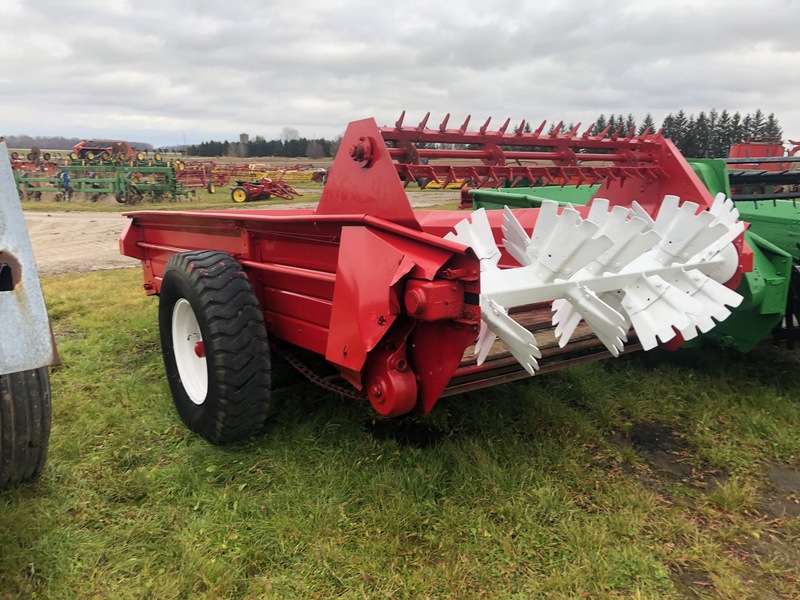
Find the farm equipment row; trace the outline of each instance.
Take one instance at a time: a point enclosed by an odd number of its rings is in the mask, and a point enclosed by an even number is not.
[[[70,201],[76,193],[85,195],[93,202],[105,195],[112,195],[119,203],[138,204],[145,198],[153,201],[163,198],[176,198],[187,195],[185,187],[176,179],[173,161],[164,161],[159,151],[151,157],[141,151],[136,151],[126,142],[111,140],[87,140],[76,145],[68,157],[62,157],[34,148],[23,157],[16,151],[10,154],[11,164],[21,200],[40,200],[44,194],[52,194],[55,201]]]
[[[63,155],[59,152],[42,151],[37,147],[33,147],[27,152],[22,154],[18,151],[9,152],[12,163],[12,169],[37,170],[47,169],[49,165],[57,166],[62,165],[81,165],[85,166],[108,165],[126,165],[165,166],[171,163],[160,151],[154,151],[151,155],[149,151],[134,150],[127,142],[111,140],[85,140],[76,145],[71,151]]]
[[[150,160],[128,164],[115,164],[111,162],[92,162],[81,159],[60,164],[51,160],[47,163],[41,155],[36,162],[13,158],[15,151],[12,155],[12,167],[22,200],[40,200],[43,194],[53,194],[55,201],[71,200],[76,193],[86,194],[92,202],[106,194],[112,195],[121,203],[136,204],[145,199],[155,201],[164,198],[172,199],[194,195],[196,189],[202,189],[214,194],[218,188],[235,182],[236,186],[231,196],[236,203],[272,197],[290,200],[299,193],[287,181],[297,179],[290,170],[272,171],[256,168],[252,165],[234,164],[218,165],[211,162],[173,160],[161,164]],[[299,181],[312,181],[312,177],[322,171],[316,170],[307,174]],[[277,178],[266,177],[277,172]]]
[[[165,198],[174,199],[188,195],[187,191],[175,176],[175,171],[170,167],[158,167],[138,166],[133,170],[127,167],[108,165],[97,165],[90,167],[72,165],[59,167],[53,175],[48,176],[35,173],[15,171],[14,175],[21,200],[40,200],[43,194],[53,194],[54,201],[71,201],[75,193],[84,194],[92,201],[96,201],[105,195],[112,195],[119,203],[132,205],[141,203],[145,199],[153,201]]]
[[[145,293],[159,296],[159,327],[168,380],[178,412],[187,425],[215,444],[237,440],[260,431],[269,412],[270,347],[307,374],[302,362],[308,354],[322,356],[352,396],[368,399],[379,414],[393,417],[415,410],[428,414],[439,398],[611,356],[629,350],[678,345],[714,330],[746,297],[734,291],[753,268],[753,253],[743,240],[745,226],[731,201],[722,194],[713,196],[670,141],[657,134],[628,135],[554,130],[524,133],[524,123],[510,133],[507,124],[491,131],[488,121],[477,131],[447,128],[447,118],[437,129],[403,125],[401,118],[394,127],[379,128],[372,119],[350,123],[316,210],[158,211],[133,212],[119,242],[122,254],[142,260]],[[477,186],[570,181],[597,186],[594,201],[581,208],[546,200],[538,206],[497,211],[413,211],[403,185],[424,177],[444,184],[467,179]],[[328,387],[339,386],[328,375],[311,376]],[[464,149],[430,149],[431,144],[463,145]],[[441,164],[448,160],[469,161],[473,164]]]
[[[250,163],[246,164],[228,163],[217,163],[213,161],[196,161],[176,161],[176,167],[180,179],[187,182],[191,181],[198,187],[206,187],[210,185],[217,187],[227,186],[231,181],[258,181],[264,179],[290,184],[295,183],[307,183],[311,182],[322,183],[327,175],[327,169],[315,168],[311,165],[297,165],[290,167],[277,168],[265,163]]]

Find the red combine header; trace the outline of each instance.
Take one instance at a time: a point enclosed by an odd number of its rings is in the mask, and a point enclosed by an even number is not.
[[[477,131],[447,128],[447,119],[436,129],[426,128],[427,117],[419,126],[380,128],[370,119],[350,123],[316,210],[151,211],[131,213],[120,243],[123,254],[143,260],[145,291],[160,296],[159,319],[164,360],[176,406],[185,422],[213,443],[224,443],[259,431],[269,411],[270,345],[296,365],[307,352],[323,356],[355,396],[366,397],[380,414],[394,416],[418,409],[427,414],[440,397],[619,354],[624,348],[647,349],[709,330],[742,300],[731,288],[749,264],[741,240],[744,227],[729,199],[712,197],[673,145],[659,134],[598,134],[543,130],[490,130],[488,121]],[[548,201],[540,208],[494,211],[413,211],[403,185],[417,179],[480,186],[512,185],[527,181],[603,183],[590,206],[562,208]],[[318,382],[333,388],[330,378],[312,376]]]
[[[765,136],[750,138],[745,142],[732,145],[726,162],[728,166],[731,189],[731,197],[735,200],[760,200],[797,199],[800,189],[800,143],[789,139],[790,149],[785,149],[781,138]]]

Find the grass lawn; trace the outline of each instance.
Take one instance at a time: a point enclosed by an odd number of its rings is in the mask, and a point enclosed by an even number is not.
[[[322,184],[304,184],[304,193],[290,201],[274,198],[237,204],[231,200],[231,189],[227,187],[220,188],[212,194],[203,189],[194,190],[194,194],[188,197],[182,197],[177,200],[163,200],[156,202],[145,201],[136,205],[118,204],[110,195],[95,203],[83,199],[70,202],[53,202],[51,194],[45,194],[40,201],[28,200],[20,203],[24,211],[43,212],[124,212],[136,210],[193,210],[242,208],[246,209],[259,208],[269,208],[279,205],[301,202],[318,203],[322,190]]]
[[[157,327],[157,300],[144,296],[138,269],[45,278],[44,288],[63,364],[52,371],[54,415],[49,462],[40,480],[0,493],[0,597],[102,598],[455,598],[622,597],[797,598],[800,592],[800,355],[764,347],[747,356],[713,350],[629,356],[440,401],[430,416],[382,421],[368,407],[298,381],[287,367],[275,364],[277,414],[260,437],[229,447],[213,447],[184,428],[173,408],[161,361]]]
[[[69,202],[54,202],[52,194],[43,194],[43,199],[38,201],[30,200],[22,201],[21,205],[24,211],[37,212],[125,212],[139,210],[183,210],[275,208],[286,205],[318,203],[324,187],[322,184],[309,182],[295,187],[303,194],[288,200],[273,198],[242,203],[236,203],[231,200],[231,187],[220,187],[212,194],[204,189],[193,190],[193,194],[187,197],[180,197],[177,201],[168,199],[152,202],[146,200],[136,205],[119,204],[109,195],[96,202],[90,202],[85,197]],[[431,202],[436,204],[425,208],[440,210],[459,210],[460,200],[454,200],[444,203],[440,200],[447,194],[451,194],[452,190],[426,189],[425,193]],[[417,192],[418,188],[411,186],[408,191]]]

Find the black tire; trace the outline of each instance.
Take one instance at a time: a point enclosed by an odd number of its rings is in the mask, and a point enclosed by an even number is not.
[[[0,488],[32,479],[39,475],[46,461],[51,425],[51,400],[48,368],[42,368],[19,372],[0,376]]]
[[[217,251],[193,251],[173,255],[167,263],[161,285],[159,307],[159,325],[163,357],[168,381],[178,413],[187,426],[213,444],[224,444],[244,439],[260,432],[270,411],[271,366],[267,334],[261,309],[241,265],[228,253]],[[192,356],[201,342],[205,356],[205,365]],[[183,344],[175,345],[173,327],[178,329]],[[186,315],[193,316],[197,321],[182,329]],[[205,385],[199,383],[204,373],[207,378]],[[181,376],[181,368],[187,376],[185,382]]]

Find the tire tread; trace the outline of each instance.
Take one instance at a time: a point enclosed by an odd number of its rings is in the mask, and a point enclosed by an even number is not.
[[[34,369],[0,376],[0,488],[32,479],[39,475],[44,466],[47,455],[51,425],[51,398],[48,367]]]
[[[204,319],[209,332],[209,339],[204,339],[207,356],[213,359],[213,375],[215,400],[213,414],[204,415],[198,422],[183,421],[213,444],[225,444],[249,437],[261,431],[271,410],[269,395],[271,380],[268,338],[261,308],[242,267],[229,253],[205,250],[174,254],[168,262],[164,274],[165,281],[170,270],[183,274],[199,299],[201,307],[198,320]]]

